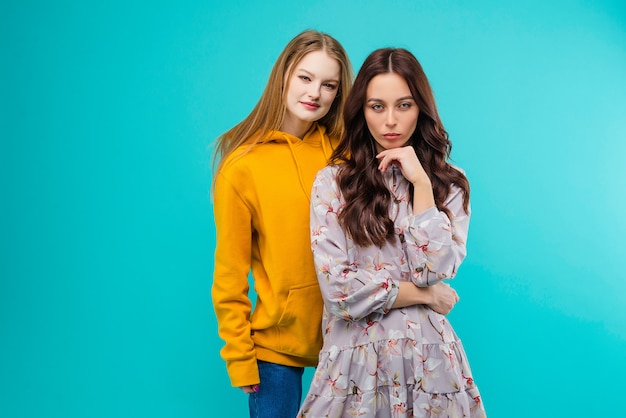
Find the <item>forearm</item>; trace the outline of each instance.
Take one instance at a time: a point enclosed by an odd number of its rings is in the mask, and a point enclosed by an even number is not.
[[[441,282],[429,287],[417,287],[414,283],[404,281],[399,283],[399,289],[398,296],[391,308],[401,308],[419,304],[427,306],[436,312],[445,315],[450,312],[454,305],[458,302],[459,298],[455,290],[451,288],[448,284]]]
[[[415,215],[420,213],[432,207],[436,206],[431,183],[429,182],[425,183],[413,183],[414,188],[413,201],[413,214]]]
[[[350,268],[346,261],[337,262],[340,258],[332,258],[337,264],[328,270],[328,263],[323,261],[327,254],[323,250],[321,255],[314,250],[315,261],[319,284],[325,306],[330,314],[339,317],[347,321],[357,321],[374,313],[386,314],[391,308],[399,289],[396,285],[397,281],[392,278],[392,274],[397,272],[383,269],[379,271],[372,271],[365,269]],[[321,244],[317,249],[324,248]],[[327,239],[324,244],[329,243]]]
[[[429,288],[421,288],[410,282],[401,281],[397,284],[399,290],[396,298],[391,308],[401,308],[418,304],[428,304],[432,302],[432,294]]]
[[[405,233],[407,257],[412,274],[410,279],[419,287],[430,286],[442,280],[453,278],[466,255],[466,244],[470,215],[463,208],[463,196],[459,189],[453,189],[451,195],[445,203],[449,210],[449,215],[433,207],[403,220],[403,226]]]

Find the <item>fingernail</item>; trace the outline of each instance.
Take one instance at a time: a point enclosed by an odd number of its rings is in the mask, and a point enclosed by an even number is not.
[[[256,392],[260,391],[259,390],[259,386],[258,385],[254,385],[253,387],[253,391]]]

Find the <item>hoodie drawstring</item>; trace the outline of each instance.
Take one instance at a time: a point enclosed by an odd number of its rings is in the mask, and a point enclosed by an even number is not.
[[[300,166],[296,157],[294,149],[292,144],[288,137],[284,134],[283,134],[290,149],[292,157],[294,161],[297,171],[299,182],[302,190],[310,204],[310,191],[307,192],[305,188],[303,180]]]
[[[326,145],[324,140],[324,136],[319,124],[317,125],[317,129],[321,139],[322,149],[324,156],[328,164],[330,157],[330,156],[327,152],[327,150]]]
[[[301,169],[297,159],[295,153],[293,146],[287,135],[283,133],[283,136],[289,146],[293,160],[297,170],[299,183],[302,190],[310,204],[310,190],[306,190],[302,176]],[[317,126],[318,135],[319,134],[322,147],[323,155],[328,163],[330,156],[328,153],[326,144],[324,140],[324,135],[319,124]]]

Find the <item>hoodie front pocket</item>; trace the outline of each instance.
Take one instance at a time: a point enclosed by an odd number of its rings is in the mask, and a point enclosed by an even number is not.
[[[321,330],[322,310],[323,304],[319,286],[317,284],[299,288],[290,289],[284,311],[278,323],[279,343],[279,349],[284,353],[297,356],[316,357],[321,347]]]

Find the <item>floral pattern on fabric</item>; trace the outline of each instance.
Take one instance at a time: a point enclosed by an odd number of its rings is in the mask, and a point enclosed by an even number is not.
[[[299,413],[299,418],[388,417],[398,418],[411,417],[485,417],[485,411],[462,345],[447,319],[424,305],[416,305],[399,309],[391,308],[397,296],[399,281],[410,281],[421,287],[432,285],[442,280],[453,278],[465,256],[469,217],[463,209],[463,195],[458,187],[453,186],[445,203],[452,215],[452,220],[434,207],[414,216],[409,201],[409,184],[395,165],[382,174],[392,194],[389,216],[394,222],[398,239],[395,244],[386,243],[383,247],[357,247],[344,233],[337,219],[344,202],[336,181],[338,166],[329,166],[320,171],[315,180],[311,200],[311,239],[318,279],[324,300],[323,328],[324,343],[310,388]]]

